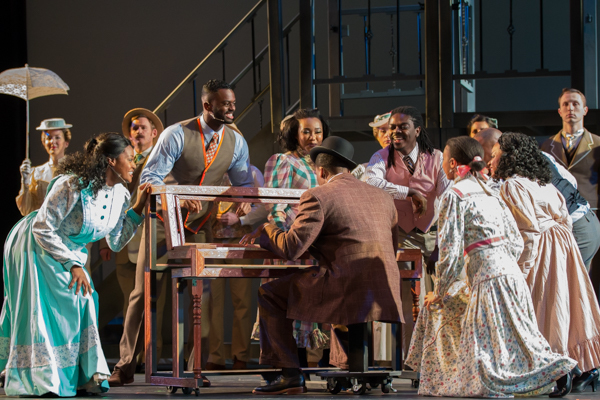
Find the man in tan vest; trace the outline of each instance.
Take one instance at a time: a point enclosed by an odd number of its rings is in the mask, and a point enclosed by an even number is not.
[[[178,185],[195,185],[218,186],[224,174],[228,173],[233,186],[253,187],[253,179],[250,167],[247,143],[241,135],[225,125],[233,122],[235,108],[235,94],[228,83],[218,80],[210,80],[202,88],[203,113],[197,117],[171,125],[160,136],[142,172],[140,183],[149,182],[154,185],[161,185],[168,174]],[[110,386],[118,386],[132,382],[136,364],[136,356],[143,348],[144,277],[145,251],[144,235],[143,233],[136,268],[136,282],[129,301],[129,308],[120,345],[120,358],[109,381]],[[189,213],[185,217],[187,241],[201,243],[212,241],[212,233],[208,222],[211,208],[208,202],[186,200],[182,203],[183,211]]]

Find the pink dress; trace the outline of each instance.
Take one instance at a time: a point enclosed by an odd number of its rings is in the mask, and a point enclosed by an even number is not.
[[[550,344],[554,352],[566,355],[576,360],[584,372],[600,366],[600,310],[595,293],[571,230],[571,220],[562,195],[550,184],[542,186],[526,178],[516,176],[507,180],[502,186],[500,193],[514,216],[525,244],[524,250],[519,260],[519,265],[525,275],[531,294],[536,314],[539,329]]]

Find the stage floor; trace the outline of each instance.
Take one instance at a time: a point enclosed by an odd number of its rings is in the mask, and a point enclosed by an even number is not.
[[[236,376],[211,376],[212,387],[200,389],[200,397],[204,399],[242,399],[247,398],[258,399],[277,398],[281,400],[282,396],[262,396],[252,395],[251,390],[262,383],[260,375],[240,375]],[[191,400],[197,397],[193,395],[183,395],[180,390],[175,394],[168,394],[165,387],[153,386],[144,383],[144,375],[136,374],[134,383],[120,388],[113,388],[107,393],[102,396],[81,397],[89,400],[94,399],[183,399],[187,398]],[[407,400],[424,398],[417,395],[417,390],[411,387],[410,380],[402,379],[395,379],[393,387],[399,391],[396,393],[382,394],[380,390],[374,389],[365,395],[371,397],[403,398]],[[341,393],[333,395],[326,391],[324,381],[315,380],[307,382],[308,393],[301,395],[289,396],[284,398],[326,398],[330,399],[354,397],[360,398],[351,393]],[[600,392],[593,393],[590,388],[589,392],[570,395],[564,398],[574,400],[600,400]],[[6,398],[4,391],[0,388],[0,398]],[[548,399],[547,395],[529,399]],[[316,377],[312,379],[321,379]]]

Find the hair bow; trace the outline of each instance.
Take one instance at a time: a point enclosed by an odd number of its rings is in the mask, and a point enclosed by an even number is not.
[[[458,175],[460,178],[464,178],[466,175],[466,174],[470,172],[471,168],[467,165],[457,165],[456,167],[456,171]]]

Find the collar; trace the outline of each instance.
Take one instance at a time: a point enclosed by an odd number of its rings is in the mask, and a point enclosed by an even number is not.
[[[338,176],[343,174],[344,172],[340,173],[339,173],[329,178],[326,183],[328,183],[332,181],[332,180]]]
[[[571,134],[566,133],[564,130],[561,130],[561,135],[566,138],[575,138],[579,137],[583,135],[585,131],[585,128],[583,128]]]
[[[416,165],[418,159],[419,151],[419,147],[418,143],[416,143],[414,148],[413,149],[408,155],[411,159],[413,161],[413,165],[417,166]],[[400,153],[398,154],[400,154],[402,158],[406,157]]]
[[[135,153],[134,156],[134,157],[138,155],[139,154],[143,157],[147,157],[152,150],[154,146],[150,146],[149,148],[140,153]]]
[[[216,133],[220,135],[224,130],[224,124],[222,125],[220,130],[218,131],[214,131],[206,122],[204,118],[204,114],[203,113],[200,117],[201,124],[203,132],[204,135],[212,139],[213,135]]]

